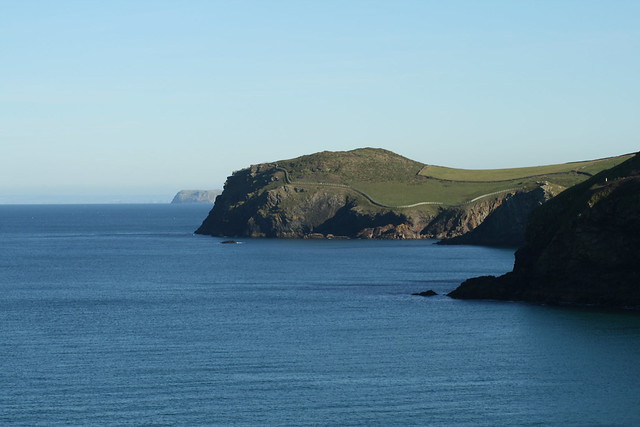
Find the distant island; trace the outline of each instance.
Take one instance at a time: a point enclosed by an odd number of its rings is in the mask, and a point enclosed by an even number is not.
[[[600,173],[584,182],[569,189],[535,210],[531,213],[525,244],[517,251],[513,271],[500,277],[486,276],[467,280],[448,295],[454,298],[475,299],[516,300],[557,304],[640,309],[640,154],[621,164]]]
[[[226,237],[324,238],[439,239],[451,244],[477,244],[515,247],[523,242],[527,218],[535,208],[569,188],[629,159],[632,155],[546,166],[491,170],[464,170],[424,164],[382,149],[364,148],[343,152],[321,152],[293,159],[254,165],[236,172],[229,178],[213,209],[195,233]]]
[[[210,204],[214,204],[216,197],[223,192],[220,190],[181,190],[176,194],[170,204],[184,204],[189,203]]]

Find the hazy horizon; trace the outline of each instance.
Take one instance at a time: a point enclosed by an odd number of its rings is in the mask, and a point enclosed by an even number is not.
[[[3,146],[0,166],[0,203],[33,203],[134,200],[140,202],[169,201],[179,189],[220,189],[231,172],[253,164],[292,158],[324,150],[345,151],[362,147],[381,147],[420,162],[458,168],[487,169],[552,164],[614,156],[638,151],[637,113],[640,109],[640,51],[640,2],[583,0],[501,1],[284,1],[141,1],[83,2],[63,0],[54,2],[7,2],[0,17],[2,68],[0,72],[0,140]]]
[[[165,194],[143,194],[110,193],[86,194],[73,192],[71,193],[46,193],[4,194],[0,195],[0,204],[24,205],[41,204],[166,204],[170,203],[175,194],[168,196]]]

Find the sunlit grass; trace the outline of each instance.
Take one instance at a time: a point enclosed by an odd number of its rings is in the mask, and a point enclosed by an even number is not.
[[[278,166],[287,170],[292,183],[299,186],[317,187],[321,183],[324,190],[355,194],[360,191],[377,203],[392,207],[397,207],[426,202],[436,203],[445,206],[462,205],[479,197],[509,190],[531,189],[545,181],[559,188],[566,188],[586,180],[589,176],[619,164],[633,155],[628,155],[589,161],[521,168],[482,170],[456,169],[422,164],[385,150],[367,148],[344,152],[324,152],[279,162]],[[425,205],[424,209],[434,209]],[[345,188],[339,185],[350,186]]]

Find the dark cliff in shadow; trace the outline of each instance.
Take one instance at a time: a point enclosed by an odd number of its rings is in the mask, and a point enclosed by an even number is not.
[[[485,208],[486,214],[484,220],[468,232],[458,236],[441,240],[438,244],[445,245],[478,245],[502,247],[517,247],[523,243],[526,229],[527,219],[532,211],[558,194],[559,190],[545,182],[532,190],[506,194],[497,201],[497,205],[490,208]],[[483,204],[479,204],[478,208],[482,208]]]
[[[565,191],[533,211],[529,219],[525,244],[517,251],[513,271],[499,277],[486,276],[467,280],[448,295],[454,298],[475,299],[517,300],[557,304],[585,305],[640,309],[640,154],[621,164],[598,174],[584,182]]]

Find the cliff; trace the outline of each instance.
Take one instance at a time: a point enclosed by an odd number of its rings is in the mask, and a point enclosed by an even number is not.
[[[532,212],[527,229],[525,244],[517,251],[513,271],[497,278],[491,276],[469,279],[448,295],[454,298],[478,299],[519,300],[558,304],[589,305],[607,307],[640,308],[640,155],[636,156],[621,164],[598,174],[588,180],[569,189]]]
[[[221,194],[222,190],[181,190],[176,194],[170,204],[198,203],[203,204],[213,204],[217,196]]]
[[[293,183],[289,176],[297,168],[286,169],[276,163],[258,165],[236,172],[227,179],[223,192],[218,198],[214,207],[196,233],[217,236],[231,236],[299,238],[333,235],[337,236],[373,238],[419,238],[419,230],[425,227],[432,215],[415,211],[404,213],[370,203],[367,196],[343,184],[326,182]],[[325,175],[324,181],[331,181]]]
[[[288,160],[257,165],[235,172],[226,181],[223,193],[216,199],[216,205],[195,233],[222,236],[275,237],[279,238],[330,237],[408,239],[428,238],[447,239],[464,235],[478,228],[472,243],[511,244],[521,240],[526,217],[533,208],[562,190],[564,184],[582,181],[589,176],[586,172],[577,173],[579,167],[597,168],[600,163],[555,166],[551,169],[544,167],[535,170],[535,176],[525,176],[521,170],[469,171],[431,167],[382,149],[365,148],[344,152],[323,152]],[[464,176],[464,181],[455,181],[456,175]],[[503,234],[497,237],[495,230],[501,230]],[[484,231],[478,227],[486,223]]]
[[[494,206],[486,206],[481,202],[473,211],[472,216],[483,219],[476,227],[459,236],[441,240],[438,244],[448,245],[459,244],[479,245],[509,247],[516,247],[523,243],[528,216],[533,210],[561,192],[565,188],[554,186],[546,182],[530,191],[508,193],[499,199]]]

